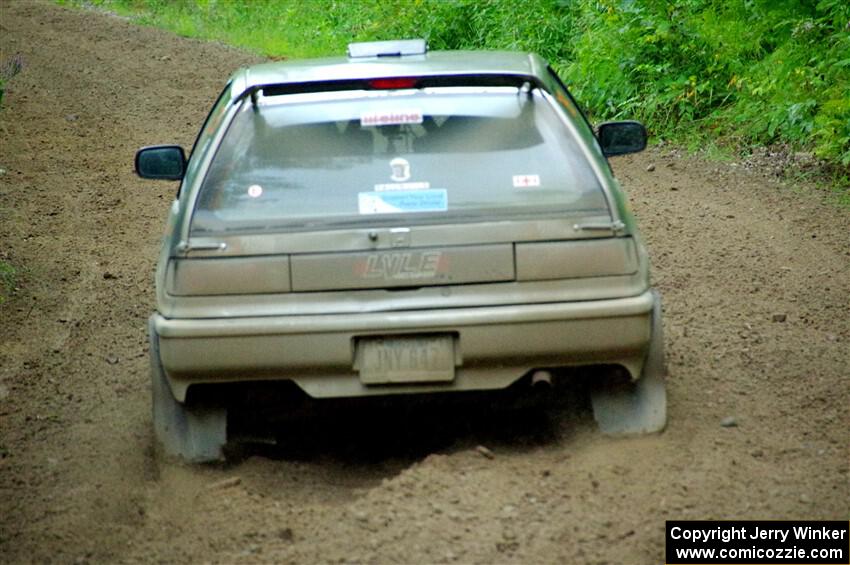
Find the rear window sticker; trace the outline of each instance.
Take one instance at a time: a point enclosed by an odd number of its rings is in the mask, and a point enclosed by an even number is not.
[[[358,194],[359,214],[405,213],[420,212],[439,212],[446,211],[448,207],[446,189],[431,189],[427,190],[371,192],[362,192]]]
[[[411,177],[410,164],[406,159],[400,158],[395,158],[390,161],[391,174],[390,179],[396,182],[402,182],[406,181]]]
[[[247,192],[250,197],[255,198],[260,197],[263,193],[263,189],[259,184],[254,184],[249,186]]]
[[[539,175],[535,174],[530,174],[526,175],[513,175],[513,187],[517,188],[536,187],[540,187],[540,179]]]
[[[361,126],[378,126],[391,125],[414,124],[419,124],[423,123],[423,112],[419,109],[402,109],[397,110],[370,112],[365,112],[361,113],[360,120]]]
[[[405,182],[403,183],[392,183],[378,184],[374,185],[374,191],[379,192],[397,190],[425,190],[430,189],[430,182]]]

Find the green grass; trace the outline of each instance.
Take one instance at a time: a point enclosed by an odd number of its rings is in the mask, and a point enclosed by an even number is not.
[[[16,75],[24,68],[24,64],[22,56],[18,53],[8,59],[0,62],[0,108],[2,105],[3,97],[6,83]]]
[[[17,272],[11,265],[4,261],[0,260],[0,304],[6,301],[15,289]]]
[[[16,75],[21,72],[24,66],[22,57],[18,54],[6,60],[0,62],[0,109],[2,109],[3,96],[6,83]],[[3,304],[14,291],[16,286],[17,271],[13,266],[5,261],[0,260],[0,304]],[[5,173],[0,166],[0,174]]]
[[[58,0],[79,5],[93,5],[133,17],[140,23],[163,27],[181,35],[221,41],[276,58],[299,58],[343,54],[347,42],[425,36],[433,49],[516,49],[537,51],[554,65],[595,121],[629,117],[643,120],[654,137],[693,147],[718,144],[736,148],[782,143],[794,150],[811,151],[826,163],[838,183],[850,172],[850,2],[843,0],[523,0],[254,0]]]

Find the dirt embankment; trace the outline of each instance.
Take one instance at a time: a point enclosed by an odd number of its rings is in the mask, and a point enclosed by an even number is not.
[[[850,416],[850,218],[847,212],[822,204],[816,194],[799,194],[762,175],[731,164],[709,163],[659,149],[613,163],[630,196],[653,256],[655,281],[664,295],[670,371],[670,425],[665,434],[631,440],[607,439],[596,434],[587,414],[468,414],[426,415],[414,422],[399,414],[334,440],[332,423],[298,454],[256,451],[225,467],[193,468],[159,461],[153,454],[150,430],[145,321],[153,305],[153,263],[173,185],[140,182],[132,173],[132,154],[140,145],[175,141],[188,147],[226,75],[256,57],[228,48],[179,38],[104,15],[68,10],[41,2],[0,2],[0,60],[21,52],[27,68],[9,84],[0,125],[0,255],[22,269],[19,291],[0,308],[0,553],[6,562],[154,561],[660,563],[665,519],[847,518],[850,513]],[[485,443],[496,456],[490,459],[475,449]]]

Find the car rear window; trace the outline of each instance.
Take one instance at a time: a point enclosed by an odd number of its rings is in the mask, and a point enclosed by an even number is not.
[[[607,214],[609,209],[597,179],[570,133],[540,91],[511,87],[438,87],[423,89],[292,94],[245,100],[230,124],[201,187],[191,227],[193,233],[236,231],[321,229],[362,224],[409,224],[508,219],[524,215]]]

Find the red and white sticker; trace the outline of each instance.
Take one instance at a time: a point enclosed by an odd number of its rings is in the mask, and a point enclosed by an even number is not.
[[[380,126],[391,125],[414,124],[419,124],[423,123],[423,115],[421,110],[417,109],[401,109],[397,110],[370,112],[362,112],[360,118],[361,126]]]
[[[517,188],[538,187],[540,186],[540,179],[539,175],[535,174],[529,174],[527,175],[515,175],[512,177],[513,181],[513,187]]]

